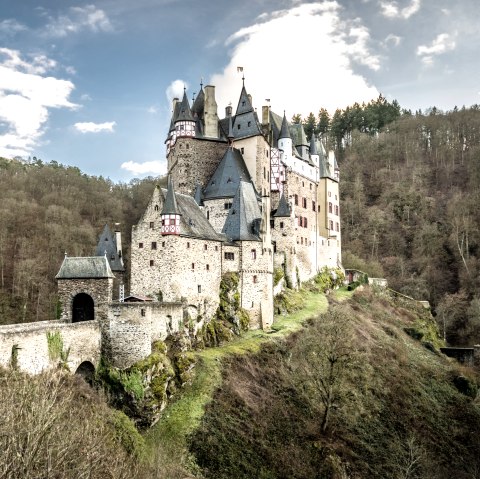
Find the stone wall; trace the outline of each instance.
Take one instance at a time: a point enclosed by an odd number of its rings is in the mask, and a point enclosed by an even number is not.
[[[210,223],[217,233],[221,233],[230,210],[230,208],[226,209],[225,206],[226,203],[232,203],[233,198],[222,198],[209,200],[204,201],[204,212]]]
[[[268,329],[271,325],[273,321],[273,259],[271,250],[264,250],[261,242],[247,241],[241,242],[241,255],[239,276],[240,280],[241,306],[249,313],[250,319],[250,327],[254,329],[261,327]]]
[[[9,367],[12,353],[12,347],[18,347],[18,366],[20,370],[33,374],[37,374],[44,370],[55,369],[58,365],[58,360],[50,360],[48,350],[47,333],[59,332],[63,340],[64,350],[70,349],[67,365],[73,373],[83,361],[90,361],[96,368],[101,354],[101,338],[99,321],[90,321],[75,323],[66,323],[60,320],[20,324],[0,326],[0,366]]]
[[[161,291],[161,300],[169,302],[181,302],[186,301],[197,308],[197,315],[212,317],[218,305],[218,298],[221,273],[222,243],[218,241],[210,241],[173,235],[160,236],[160,224],[150,228],[139,224],[132,234],[131,263],[131,293],[138,295],[150,295],[156,299]],[[151,246],[155,241],[156,249]]]
[[[72,311],[73,301],[76,295],[83,293],[88,294],[93,300],[94,304],[95,318],[101,321],[106,319],[108,310],[108,305],[112,300],[113,278],[102,278],[98,279],[58,279],[58,293],[62,308],[61,320],[68,323],[72,323]]]
[[[167,159],[168,165],[168,171],[172,176],[176,191],[193,196],[197,184],[204,186],[211,177],[222,158],[228,146],[226,142],[195,138],[179,138],[171,149]]]

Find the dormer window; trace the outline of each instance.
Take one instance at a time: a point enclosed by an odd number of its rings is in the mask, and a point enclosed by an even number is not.
[[[237,129],[238,127],[238,131],[241,127],[241,124],[238,124]]]

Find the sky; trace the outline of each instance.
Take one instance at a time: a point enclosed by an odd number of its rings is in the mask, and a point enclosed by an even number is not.
[[[389,101],[396,99],[402,107],[414,111],[435,106],[444,111],[480,103],[480,65],[478,61],[480,2],[475,0],[375,0],[304,1],[300,0],[181,0],[99,0],[95,1],[53,0],[2,0],[0,7],[0,157],[38,158],[78,167],[87,174],[106,177],[116,182],[128,182],[134,178],[160,175],[166,173],[165,140],[170,122],[172,99],[183,94],[184,86],[190,99],[199,91],[200,83],[215,85],[219,116],[223,118],[226,105],[237,106],[244,75],[246,88],[259,112],[267,102],[276,113],[307,115],[326,107],[331,114],[338,108],[377,98],[381,92]]]

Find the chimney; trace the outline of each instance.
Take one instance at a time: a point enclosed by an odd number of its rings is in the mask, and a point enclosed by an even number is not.
[[[176,96],[174,99],[173,97],[172,104],[172,116],[175,112],[175,109],[176,105],[179,101],[179,100]]]
[[[218,138],[218,122],[217,105],[215,97],[215,86],[211,85],[207,85],[204,90],[205,94],[204,109],[204,136],[212,138]]]
[[[232,115],[232,107],[231,102],[225,109],[225,113],[226,117],[231,117]]]
[[[251,94],[247,94],[247,96],[249,100],[251,106],[253,107],[252,97]]]
[[[270,108],[267,104],[266,106],[262,106],[262,124],[265,125],[269,125],[269,114]]]

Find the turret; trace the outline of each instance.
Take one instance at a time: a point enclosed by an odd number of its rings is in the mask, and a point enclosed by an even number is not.
[[[186,92],[184,88],[184,93],[182,101],[179,106],[178,110],[178,114],[174,120],[175,129],[176,133],[176,137],[195,136],[195,121],[192,114]]]
[[[316,143],[316,139],[314,134],[313,132],[310,141],[310,145],[309,149],[310,157],[316,168],[320,167],[319,166],[319,156],[317,147]]]
[[[285,113],[284,114],[281,129],[279,136],[278,143],[278,148],[282,151],[281,155],[284,162],[288,164],[291,158],[292,154],[292,139],[291,135],[289,131],[288,124]]]
[[[172,180],[170,174],[168,177],[168,184],[166,196],[161,215],[162,224],[161,229],[161,235],[180,235],[180,217],[181,215],[177,204]]]

